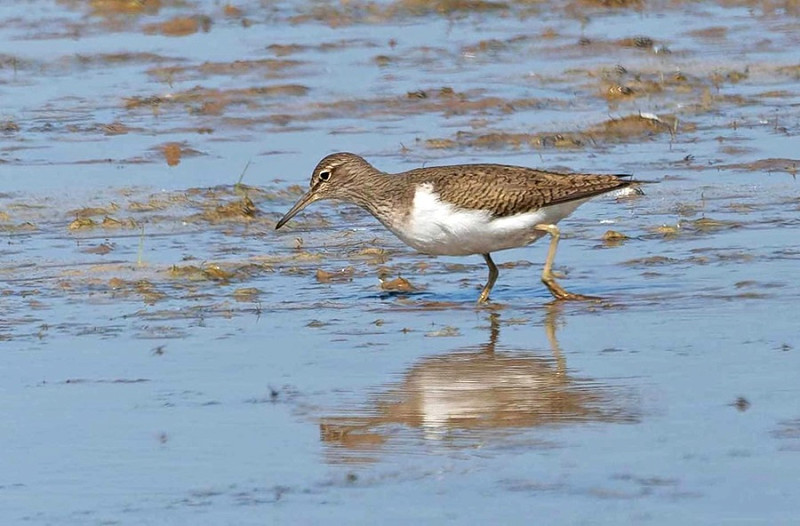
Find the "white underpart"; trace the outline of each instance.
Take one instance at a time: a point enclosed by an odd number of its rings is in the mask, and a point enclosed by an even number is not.
[[[483,254],[530,244],[543,236],[545,232],[533,229],[536,224],[554,224],[571,214],[576,208],[590,198],[582,199],[545,207],[538,210],[506,217],[494,217],[487,211],[460,209],[449,203],[441,201],[430,183],[417,186],[411,212],[404,222],[397,225],[387,225],[398,237],[410,246],[421,252],[434,255],[460,255]]]

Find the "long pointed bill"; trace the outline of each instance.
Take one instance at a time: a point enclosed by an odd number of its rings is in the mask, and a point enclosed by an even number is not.
[[[312,203],[317,200],[316,196],[310,191],[302,196],[295,204],[277,223],[275,227],[276,230],[280,228],[299,212],[308,205]]]

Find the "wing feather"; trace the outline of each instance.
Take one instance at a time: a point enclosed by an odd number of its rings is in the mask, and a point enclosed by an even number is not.
[[[543,207],[591,197],[630,186],[633,181],[624,179],[628,175],[563,174],[515,166],[482,164],[469,165],[459,165],[417,169],[402,174],[416,183],[429,183],[442,200],[463,208],[488,210],[497,218],[537,210]]]

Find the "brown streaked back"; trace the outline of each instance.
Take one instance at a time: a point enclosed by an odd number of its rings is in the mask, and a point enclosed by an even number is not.
[[[442,200],[463,208],[488,210],[498,218],[536,210],[542,207],[591,197],[630,186],[634,181],[621,179],[630,175],[562,174],[523,167],[493,164],[472,164],[421,168],[398,174],[417,184],[430,183]]]

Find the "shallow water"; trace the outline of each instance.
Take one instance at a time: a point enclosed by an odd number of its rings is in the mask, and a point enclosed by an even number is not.
[[[667,2],[659,3],[451,2],[309,3],[31,0],[0,5],[0,229],[6,241],[0,247],[0,407],[7,423],[0,432],[0,509],[6,524],[268,524],[445,522],[655,524],[735,522],[794,525],[800,515],[800,402],[797,268],[800,255],[798,167],[800,10],[795,2]],[[489,308],[473,304],[487,273],[481,258],[433,258],[416,254],[357,209],[315,204],[277,233],[273,224],[303,191],[315,163],[328,152],[350,150],[388,171],[455,162],[501,162],[579,171],[630,172],[649,183],[642,198],[596,198],[563,222],[557,265],[569,290],[604,297],[604,302],[554,304],[538,278],[546,243],[494,255],[501,272]],[[415,291],[395,293],[380,286],[401,276]],[[623,242],[603,241],[608,229],[627,235]]]

